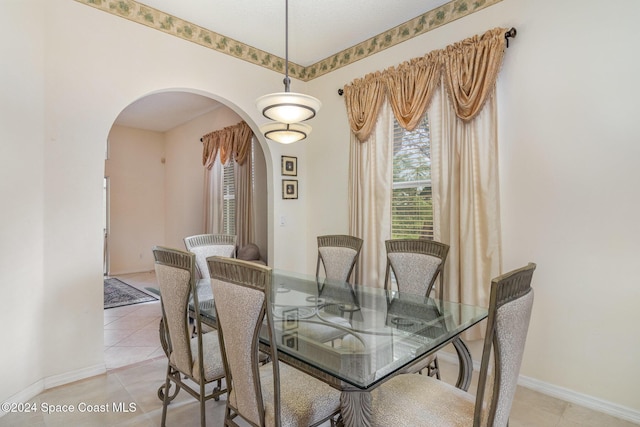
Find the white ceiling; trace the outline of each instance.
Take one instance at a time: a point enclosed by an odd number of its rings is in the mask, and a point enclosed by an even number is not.
[[[304,66],[308,66],[425,13],[448,2],[448,0],[289,0],[289,61]],[[259,49],[285,58],[285,0],[140,0],[144,4]],[[219,106],[217,102],[199,95],[178,92],[151,95],[135,102],[125,109],[116,120],[116,124],[162,132],[184,123]]]
[[[308,66],[412,19],[448,2],[450,0],[289,0],[289,60],[303,66]],[[285,0],[139,0],[144,4],[241,42],[284,58],[285,54]]]
[[[213,99],[192,93],[182,92],[165,92],[150,95],[135,101],[124,109],[116,119],[115,124],[123,126],[160,132],[165,132],[223,105]]]

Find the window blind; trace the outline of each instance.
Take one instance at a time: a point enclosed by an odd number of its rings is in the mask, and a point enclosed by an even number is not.
[[[391,204],[392,210],[392,238],[396,239],[405,238],[426,238],[433,239],[433,214],[431,184],[431,167],[430,138],[427,114],[415,130],[411,132],[404,130],[394,119],[393,168],[393,188]]]
[[[235,215],[236,211],[235,196],[235,181],[234,166],[235,162],[232,157],[223,167],[224,168],[223,191],[223,233],[234,235],[236,234],[236,228],[235,226],[236,222]]]

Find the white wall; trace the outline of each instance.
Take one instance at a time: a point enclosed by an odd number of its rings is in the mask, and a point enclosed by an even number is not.
[[[165,176],[165,133],[119,126],[114,126],[109,135],[109,158],[106,162],[105,173],[109,178],[110,194],[110,230],[108,242],[109,246],[109,274],[114,275],[153,270],[154,264],[151,248],[156,245],[165,245]]]
[[[237,124],[243,120],[237,113],[221,104],[218,108],[171,130],[166,133],[166,156],[167,160],[165,184],[166,192],[166,204],[165,208],[167,216],[165,238],[166,245],[184,250],[184,237],[204,233],[204,169],[202,163],[202,145],[200,138],[207,133]],[[261,247],[263,256],[267,255],[267,225],[266,172],[265,157],[261,146],[257,143],[255,153],[257,163],[255,171],[257,179],[261,179],[258,190],[259,194],[256,199],[256,203],[260,208],[256,226],[260,229],[256,243]]]
[[[640,89],[636,83],[640,70],[640,57],[636,54],[640,31],[636,21],[640,13],[640,3],[631,0],[610,2],[506,0],[498,4],[308,83],[306,91],[320,98],[325,106],[312,124],[315,131],[307,145],[308,173],[307,192],[315,196],[308,199],[307,236],[348,230],[346,193],[349,132],[343,100],[335,90],[369,72],[380,70],[498,26],[518,28],[517,38],[511,41],[498,82],[498,101],[500,108],[500,158],[502,234],[505,272],[531,261],[539,263],[534,279],[536,298],[521,375],[529,378],[528,385],[586,395],[591,401],[640,418],[640,346],[636,329],[640,319],[637,308],[640,295],[635,269],[640,251],[640,201],[637,188],[640,170],[636,165],[640,152],[640,135],[635,118]],[[308,239],[307,258],[315,257],[316,243]]]
[[[305,272],[313,265],[302,249],[308,243],[310,239],[315,240],[315,235],[308,233],[308,219],[309,214],[308,205],[317,195],[310,192],[308,178],[311,167],[308,163],[306,154],[308,143],[296,143],[287,145],[277,145],[272,148],[272,158],[274,163],[273,202],[274,240],[274,252],[269,252],[270,260],[275,260],[277,267],[286,270],[300,272]],[[282,155],[297,157],[297,164],[298,176],[281,176],[281,159]],[[283,179],[293,179],[298,180],[298,199],[282,199],[282,183]],[[306,142],[316,141],[314,139],[310,139]]]
[[[204,169],[202,165],[202,144],[199,138],[210,132],[239,123],[242,119],[234,112],[228,108],[222,106],[185,124],[177,127],[167,132],[167,161],[166,192],[167,196],[166,205],[167,218],[166,231],[166,242],[168,246],[184,250],[184,237],[204,233],[203,205],[204,189]]]
[[[3,213],[7,231],[3,231],[1,258],[8,266],[2,272],[3,309],[0,313],[5,345],[12,350],[5,361],[12,368],[0,387],[0,400],[17,399],[40,388],[103,371],[102,254],[102,187],[106,141],[114,120],[122,109],[143,95],[166,89],[187,89],[222,100],[257,131],[256,119],[262,121],[254,107],[254,99],[279,85],[280,75],[116,17],[71,0],[52,0],[45,2],[1,2],[3,49],[8,65],[3,68],[3,110],[11,110],[2,119],[12,122],[3,128],[2,155],[3,174],[9,174],[2,187],[2,199],[15,201]],[[274,169],[269,144],[261,140],[267,155],[267,173],[271,175]],[[25,316],[25,303],[33,307],[29,316]],[[252,79],[240,78],[252,74]],[[272,191],[270,177],[268,192]]]
[[[0,167],[0,295],[0,321],[3,346],[3,379],[0,383],[0,400],[25,389],[33,384],[42,387],[38,381],[44,377],[42,342],[46,330],[43,326],[43,270],[44,142],[44,82],[42,71],[44,64],[44,14],[42,2],[0,1],[0,50],[3,54],[0,69]],[[17,43],[14,35],[24,31],[32,36]]]
[[[640,2],[619,0],[599,3],[574,1],[550,2],[541,7],[523,11],[515,24],[523,31],[514,44],[514,54],[505,65],[505,76],[501,86],[502,124],[502,152],[501,169],[503,234],[505,267],[512,268],[528,259],[539,263],[536,275],[536,301],[523,371],[524,375],[635,409],[640,411],[640,341],[636,339],[640,315],[637,307],[640,297],[635,267],[640,249],[638,218],[640,214],[637,184],[640,180],[640,170],[637,166],[640,136],[635,117],[640,87],[634,83],[640,73],[640,57],[635,53],[640,34],[636,19],[640,14]],[[504,7],[505,16],[511,16],[518,2],[507,2]]]
[[[261,139],[267,160],[269,202],[270,262],[275,267],[311,272],[315,264],[315,236],[324,232],[347,232],[346,172],[349,134],[342,100],[334,91],[354,79],[497,26],[517,26],[519,34],[508,51],[499,82],[502,213],[505,271],[533,260],[540,265],[534,279],[536,300],[522,372],[524,376],[640,412],[639,343],[634,339],[640,288],[633,274],[639,249],[637,217],[640,206],[634,185],[640,180],[640,168],[635,167],[639,135],[632,116],[639,90],[633,81],[640,72],[637,51],[639,3],[630,0],[596,4],[574,0],[505,0],[499,4],[303,85],[296,81],[297,88],[320,97],[325,106],[313,123],[314,131],[306,143],[278,147]],[[221,99],[254,128],[263,120],[254,109],[254,98],[280,88],[280,75],[68,0],[52,0],[28,5],[15,1],[0,3],[3,28],[22,37],[3,37],[10,60],[0,73],[12,83],[1,89],[24,104],[11,103],[10,124],[3,131],[1,169],[24,189],[19,193],[3,182],[2,200],[16,200],[1,214],[11,224],[0,244],[2,291],[0,318],[7,346],[11,348],[9,380],[0,384],[0,398],[4,401],[39,381],[72,372],[89,372],[102,362],[102,186],[104,143],[116,115],[133,100],[157,90],[187,88]],[[279,162],[282,154],[298,156],[300,198],[296,201],[281,199]],[[42,307],[42,324],[37,313],[15,334],[14,323],[25,316],[20,306],[27,300]],[[18,280],[24,287],[6,289]],[[36,347],[29,332],[40,338]],[[276,225],[284,215],[286,226]]]
[[[220,104],[217,108],[166,132],[157,132],[114,125],[109,135],[109,158],[106,162],[105,174],[110,178],[110,231],[109,242],[110,264],[109,274],[114,275],[153,270],[154,266],[151,248],[156,245],[184,249],[184,236],[204,233],[203,203],[204,199],[204,169],[202,165],[202,145],[200,138],[205,134],[239,123],[242,119],[232,110]],[[260,216],[257,220],[258,229],[256,243],[261,247],[263,256],[267,257],[266,180],[265,160],[259,143],[255,149],[258,166],[256,177],[260,180],[258,195],[255,202]]]

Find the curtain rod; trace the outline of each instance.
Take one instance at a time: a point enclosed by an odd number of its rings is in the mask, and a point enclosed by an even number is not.
[[[508,49],[509,45],[509,38],[515,38],[517,34],[516,28],[514,26],[507,31],[506,31],[504,35],[506,42],[506,46]],[[344,91],[341,87],[337,92],[338,92],[339,97],[343,95]]]

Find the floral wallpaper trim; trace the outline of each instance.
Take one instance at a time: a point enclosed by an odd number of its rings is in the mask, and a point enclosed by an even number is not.
[[[194,24],[132,0],[74,0],[80,3],[88,5],[112,14],[198,44],[217,51],[284,74],[284,63],[285,59],[261,50]],[[454,0],[400,25],[307,67],[289,62],[289,76],[304,81],[309,81],[439,27],[453,21],[498,3],[503,0]]]
[[[498,3],[503,0],[454,0],[439,7],[410,20],[387,31],[342,51],[304,69],[300,77],[304,81],[308,81],[350,64],[437,28],[451,22]]]

